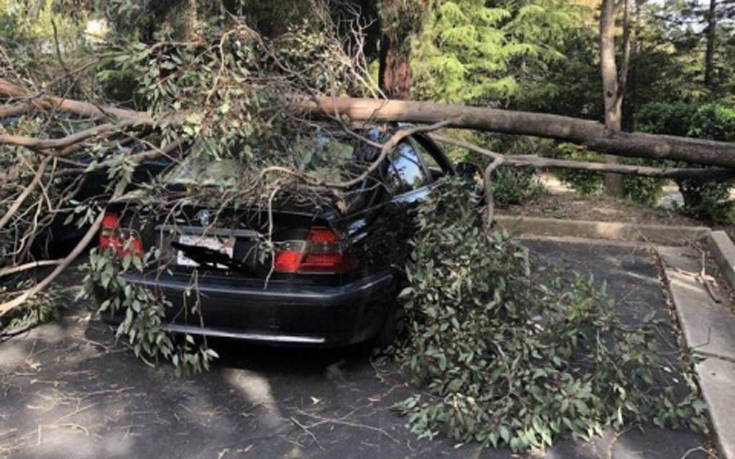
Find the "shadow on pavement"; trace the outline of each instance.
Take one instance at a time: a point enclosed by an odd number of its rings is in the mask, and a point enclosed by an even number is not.
[[[298,457],[368,458],[379,457],[512,457],[508,450],[485,449],[477,445],[457,445],[449,439],[419,440],[405,426],[406,420],[389,408],[413,392],[393,363],[375,360],[368,345],[332,350],[276,348],[219,340],[212,343],[221,356],[210,373],[187,377],[176,377],[170,364],[151,367],[134,358],[131,352],[115,341],[110,327],[90,318],[83,305],[75,303],[60,323],[47,324],[0,345],[0,455],[19,457]],[[529,242],[539,266],[545,263],[569,271],[592,272],[596,279],[607,278],[609,294],[623,300],[630,321],[652,309],[668,318],[666,304],[658,283],[656,265],[647,254],[611,246],[589,246],[551,242]],[[591,457],[654,458],[708,457],[701,449],[705,440],[695,433],[646,427],[617,435],[612,431],[591,443],[564,440],[544,455],[549,458]],[[670,331],[662,334],[662,341],[671,340]]]

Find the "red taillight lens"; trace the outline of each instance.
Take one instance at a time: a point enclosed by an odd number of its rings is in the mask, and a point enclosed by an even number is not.
[[[339,241],[337,234],[330,228],[326,227],[312,227],[309,232],[307,238],[307,242],[320,243],[335,243]]]
[[[143,258],[143,245],[141,240],[131,231],[121,231],[120,226],[119,219],[117,215],[108,211],[103,218],[99,236],[99,247],[103,249],[111,248],[117,257],[123,257],[127,255],[131,255],[139,258]]]
[[[300,263],[303,253],[299,251],[291,250],[284,250],[275,252],[274,267],[274,272],[293,273],[298,272]]]
[[[275,251],[274,271],[285,273],[342,273],[354,269],[357,265],[357,260],[350,250],[346,248],[340,243],[338,235],[330,227],[312,227],[309,231],[306,241],[292,241],[288,249]],[[294,250],[294,246],[299,247],[299,250]]]

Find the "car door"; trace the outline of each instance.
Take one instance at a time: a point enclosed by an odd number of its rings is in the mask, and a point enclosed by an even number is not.
[[[366,271],[372,271],[390,266],[401,270],[410,249],[408,241],[415,230],[414,218],[418,204],[427,197],[434,185],[434,181],[418,147],[412,140],[406,139],[393,151],[378,175],[378,198],[376,204],[351,217],[349,224],[349,233],[362,267]]]

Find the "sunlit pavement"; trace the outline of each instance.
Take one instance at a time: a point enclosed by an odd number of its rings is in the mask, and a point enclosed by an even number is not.
[[[449,439],[419,440],[405,428],[406,420],[389,408],[412,391],[393,364],[373,360],[368,346],[332,351],[278,349],[218,341],[214,345],[222,357],[211,372],[193,377],[177,378],[169,364],[154,368],[134,358],[131,352],[113,340],[111,329],[95,320],[90,321],[84,304],[73,304],[60,323],[50,323],[0,345],[0,454],[16,457],[208,457],[444,457],[511,457],[510,451],[485,449],[475,444],[459,445]],[[535,257],[534,267],[541,280],[546,266],[588,274],[607,282],[608,293],[619,301],[627,321],[633,323],[653,309],[665,318],[671,317],[659,282],[656,261],[647,253],[632,247],[528,241]],[[708,457],[704,450],[708,445],[702,436],[686,431],[672,431],[646,426],[621,433],[611,432],[593,442],[561,441],[544,457],[689,458]],[[677,352],[670,330],[661,330],[660,339],[664,354],[674,356]]]

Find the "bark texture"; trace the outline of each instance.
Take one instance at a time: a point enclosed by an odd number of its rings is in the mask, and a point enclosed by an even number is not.
[[[615,22],[617,10],[614,0],[603,0],[601,5],[600,24],[600,60],[604,102],[604,115],[605,127],[611,132],[616,133],[621,131],[622,119],[622,107],[624,84],[619,84],[617,66],[615,58]],[[620,197],[624,192],[622,177],[616,174],[606,174],[605,179],[605,186],[608,194]],[[608,164],[618,164],[618,159],[613,156],[608,156],[607,160]],[[624,46],[629,56],[629,33],[626,34]],[[624,0],[626,4],[626,13],[628,0]],[[625,30],[629,30],[626,23]],[[623,74],[628,73],[625,68]]]
[[[386,121],[420,123],[434,123],[447,119],[451,120],[448,126],[517,135],[525,135],[557,139],[584,145],[598,152],[630,157],[677,160],[691,163],[735,168],[735,143],[722,142],[674,136],[639,133],[611,132],[600,122],[557,115],[428,102],[348,98],[323,98],[316,101],[308,99],[298,99],[294,101],[294,110],[309,112],[314,115],[327,114],[334,116],[345,115],[356,121]]]

